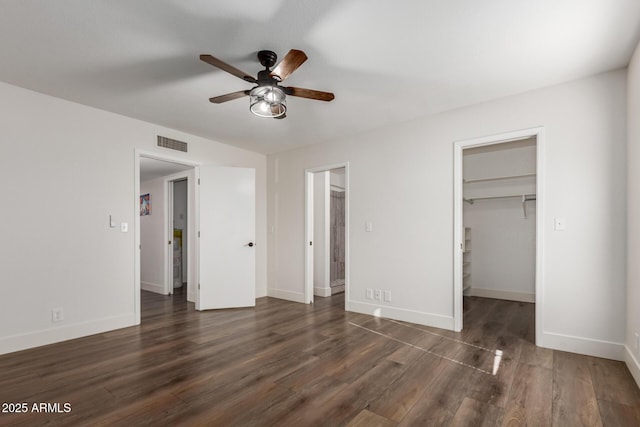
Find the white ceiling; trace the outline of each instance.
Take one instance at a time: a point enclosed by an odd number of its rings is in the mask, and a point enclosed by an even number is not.
[[[208,0],[2,0],[0,7],[0,81],[264,153],[269,153],[339,138],[410,119],[624,67],[640,37],[640,0],[403,0],[392,2],[384,0],[252,0],[248,1]],[[304,50],[310,58],[284,84],[334,92],[337,98],[331,103],[289,97],[286,120],[263,119],[250,115],[247,98],[214,106],[207,98],[248,88],[252,85],[200,61],[199,54],[209,53],[253,75],[261,68],[255,56],[259,49],[272,49],[282,58],[291,47]]]

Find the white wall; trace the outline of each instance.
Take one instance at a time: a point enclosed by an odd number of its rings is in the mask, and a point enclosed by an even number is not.
[[[169,129],[0,83],[0,179],[13,185],[4,186],[3,196],[8,203],[0,203],[0,232],[6,243],[0,249],[1,285],[4,297],[0,300],[0,353],[31,347],[135,324],[134,287],[134,217],[139,214],[139,196],[134,189],[135,149],[216,165],[251,167],[256,168],[256,296],[264,296],[266,291],[266,156]],[[156,147],[156,133],[189,142],[189,154]],[[117,223],[128,222],[130,228],[128,234],[109,227],[109,214]],[[64,321],[52,324],[51,309],[57,307],[64,308]]]
[[[509,299],[528,302],[535,302],[535,251],[536,229],[536,201],[525,202],[527,217],[525,218],[521,199],[517,198],[503,199],[477,200],[473,204],[463,203],[464,226],[471,228],[472,239],[470,256],[471,288],[470,295]],[[492,145],[488,147],[474,148],[464,150],[464,178],[468,180],[519,175],[536,174],[536,148],[534,140]],[[505,180],[464,183],[464,198],[528,194],[536,194],[536,176]]]
[[[140,285],[142,289],[162,294],[166,294],[165,285],[164,256],[165,258],[165,223],[166,219],[165,212],[166,207],[164,183],[163,177],[151,180],[140,183],[140,194],[150,194],[151,208],[151,215],[140,216],[140,241],[141,245],[140,256]]]
[[[626,70],[619,70],[601,75],[416,120],[330,143],[268,156],[268,221],[273,230],[269,244],[268,293],[295,296],[304,292],[304,169],[348,161],[350,165],[349,188],[350,212],[350,287],[348,309],[368,313],[379,311],[382,315],[449,328],[453,328],[453,145],[455,141],[543,126],[546,142],[542,165],[546,177],[543,240],[542,314],[543,328],[539,345],[621,359],[625,317],[625,206]],[[390,289],[392,303],[365,300],[365,288]],[[567,219],[567,231],[553,232],[553,219],[556,215]],[[373,221],[374,231],[366,234],[364,227],[366,221]]]
[[[628,226],[627,281],[626,310],[627,316],[625,345],[626,343],[625,360],[636,381],[640,386],[640,352],[636,335],[640,333],[640,196],[640,61],[640,45],[638,45],[629,66],[628,73],[628,152],[627,156],[628,184],[627,192],[628,200],[627,220]]]
[[[313,268],[314,278],[314,295],[326,297],[331,295],[331,290],[329,284],[328,258],[329,250],[329,232],[330,210],[330,171],[318,172],[313,174],[314,185],[313,188],[314,193],[313,226],[314,233],[313,238],[313,246],[314,264]]]

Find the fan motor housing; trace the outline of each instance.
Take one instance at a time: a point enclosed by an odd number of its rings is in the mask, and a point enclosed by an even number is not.
[[[274,66],[277,60],[277,56],[275,52],[268,50],[260,50],[257,55],[260,62],[260,63],[268,69]]]

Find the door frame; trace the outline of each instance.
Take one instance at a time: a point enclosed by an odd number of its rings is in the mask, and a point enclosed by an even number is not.
[[[136,324],[141,324],[140,278],[141,271],[140,264],[141,250],[140,227],[139,202],[140,188],[140,157],[180,164],[193,168],[194,174],[194,182],[189,183],[189,192],[193,186],[196,197],[194,201],[196,220],[199,220],[197,208],[197,194],[195,183],[198,177],[198,168],[203,163],[195,161],[156,152],[138,149],[134,150],[134,183],[133,208],[135,213],[134,218],[134,287],[133,291],[134,311],[134,316]],[[192,261],[196,263],[196,272],[197,274],[198,261],[196,252],[195,257]],[[167,242],[168,234],[167,227],[165,222],[165,240]],[[167,260],[166,252],[163,259]],[[165,245],[165,251],[167,251],[167,245]],[[168,269],[164,268],[165,274]],[[166,190],[166,180],[165,182],[165,192]],[[189,240],[193,237],[189,235]],[[194,228],[189,228],[195,230],[195,223]]]
[[[545,282],[543,261],[544,247],[543,221],[545,217],[545,162],[544,151],[545,143],[544,126],[526,129],[499,134],[464,140],[454,142],[454,221],[453,240],[454,275],[453,298],[454,330],[460,332],[463,327],[463,308],[462,303],[463,289],[462,270],[463,216],[463,149],[498,144],[532,137],[536,137],[536,242],[535,315],[536,343],[541,342],[544,324],[543,320],[544,288]]]
[[[314,240],[313,235],[314,227],[313,210],[314,189],[313,174],[319,172],[326,172],[334,169],[345,168],[345,277],[345,310],[349,312],[350,290],[350,238],[350,207],[350,178],[349,162],[342,162],[328,165],[305,169],[305,238],[303,243],[305,254],[305,279],[304,302],[311,305],[314,301],[313,281],[314,277],[314,256],[313,246],[308,243]]]

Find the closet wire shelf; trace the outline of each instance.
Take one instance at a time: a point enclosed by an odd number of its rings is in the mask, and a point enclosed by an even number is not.
[[[517,198],[521,199],[522,203],[524,218],[527,218],[526,203],[528,201],[536,201],[536,194],[519,194],[517,195],[490,196],[486,197],[464,198],[463,201],[473,205],[477,201],[502,199]]]

